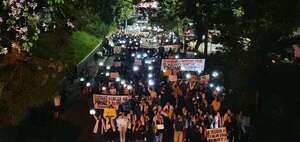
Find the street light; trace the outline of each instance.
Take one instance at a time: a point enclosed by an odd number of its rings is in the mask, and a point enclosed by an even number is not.
[[[112,68],[110,66],[106,66],[106,69],[109,70]]]
[[[215,86],[213,85],[215,84],[211,83],[208,85],[212,88]]]

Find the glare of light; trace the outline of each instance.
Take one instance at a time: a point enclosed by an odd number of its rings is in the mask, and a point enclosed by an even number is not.
[[[99,62],[99,66],[103,66],[105,64],[103,62]]]
[[[145,60],[146,65],[147,64],[151,64],[152,61],[150,60]]]
[[[197,53],[195,51],[194,55],[197,56]]]
[[[175,58],[178,59],[179,59],[179,55],[175,55]]]
[[[153,86],[154,84],[154,82],[151,78],[149,81],[148,79],[148,84],[149,86]]]
[[[190,79],[191,78],[191,74],[189,73],[187,73],[186,76],[187,79]]]
[[[169,42],[168,38],[167,40],[166,38],[165,42]]]
[[[107,72],[106,71],[105,76],[110,76],[110,74],[111,73]]]
[[[164,74],[166,71],[166,69],[163,69]]]
[[[202,73],[202,70],[197,70],[197,73],[200,74]]]
[[[129,90],[133,89],[132,88],[132,85],[128,85],[127,88]]]
[[[137,66],[133,66],[133,71],[138,71],[139,69],[139,67]]]
[[[127,86],[127,84],[123,84],[123,87],[126,88]]]
[[[148,66],[148,70],[153,70],[153,66]]]
[[[125,84],[125,80],[121,80],[121,84],[124,85]]]
[[[89,83],[88,81],[86,84],[86,87],[90,87],[91,85],[90,81]]]
[[[113,46],[114,46],[114,45],[113,41],[110,45]]]
[[[212,73],[213,78],[214,77],[218,77],[219,75],[219,73],[215,71]]]
[[[116,77],[116,81],[119,82],[120,82],[121,78],[120,80],[120,77]]]
[[[137,40],[138,39],[134,39],[135,43]]]
[[[147,50],[147,53],[150,53],[150,50]]]
[[[157,39],[153,39],[153,42],[157,42]]]
[[[217,92],[220,92],[221,91],[221,87],[217,86],[216,89]]]
[[[183,72],[185,69],[185,67],[182,66],[181,69]]]
[[[129,44],[132,44],[132,41],[130,39]]]
[[[122,48],[125,48],[125,45],[121,45]]]
[[[141,54],[137,54],[137,58],[141,58]]]
[[[89,115],[95,115],[96,113],[95,109],[90,109],[89,113],[91,114]]]
[[[102,87],[102,89],[104,92],[107,88],[106,87]]]
[[[143,43],[141,39],[140,42],[141,45]]]
[[[135,53],[132,53],[131,56],[134,57],[135,57]]]
[[[106,66],[106,69],[109,70],[112,68],[110,66]]]
[[[138,45],[138,43],[135,43],[135,45]]]
[[[173,39],[173,43],[176,43],[176,39]]]
[[[143,56],[144,58],[148,56],[147,53],[143,53]]]
[[[148,75],[148,78],[152,78],[153,76],[152,72],[151,74],[150,72]]]
[[[210,83],[209,85],[212,89],[214,86],[214,84]]]
[[[80,79],[81,82],[85,81],[85,79],[86,78],[82,77]]]

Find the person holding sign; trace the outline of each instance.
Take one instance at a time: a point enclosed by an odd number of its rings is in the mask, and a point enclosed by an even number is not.
[[[162,142],[163,138],[164,124],[163,118],[161,114],[159,113],[161,112],[157,112],[153,119],[154,124],[155,128],[154,130],[155,134],[155,142]]]

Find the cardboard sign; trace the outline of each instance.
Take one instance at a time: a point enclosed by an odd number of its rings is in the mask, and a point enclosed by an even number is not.
[[[227,135],[226,128],[217,128],[213,129],[207,129],[206,131],[207,137],[207,141],[210,142],[210,141],[213,142],[228,142],[227,137]]]
[[[162,59],[161,69],[164,70],[173,70],[190,71],[195,71],[202,72],[204,70],[205,60],[206,59]]]
[[[169,75],[169,80],[173,82],[176,82],[177,80],[177,75]]]
[[[110,74],[110,78],[114,79],[115,78],[119,77],[119,73],[117,72],[111,72]]]
[[[108,95],[100,95],[94,94],[93,97],[94,108],[97,109],[112,108],[110,107],[117,108],[118,108],[120,104],[127,102],[131,99],[131,96],[124,96]]]
[[[109,118],[115,118],[117,116],[116,109],[112,108],[105,108],[103,112],[103,116]]]

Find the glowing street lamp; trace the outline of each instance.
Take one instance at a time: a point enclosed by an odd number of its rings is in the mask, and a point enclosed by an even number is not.
[[[132,53],[131,56],[134,57],[135,57],[135,53]]]
[[[105,91],[107,88],[106,87],[102,87],[102,91]]]
[[[214,86],[214,84],[210,83],[209,85],[212,89]]]
[[[175,58],[178,59],[179,59],[179,55],[175,55]]]
[[[112,68],[110,66],[106,66],[106,69],[109,70]]]

